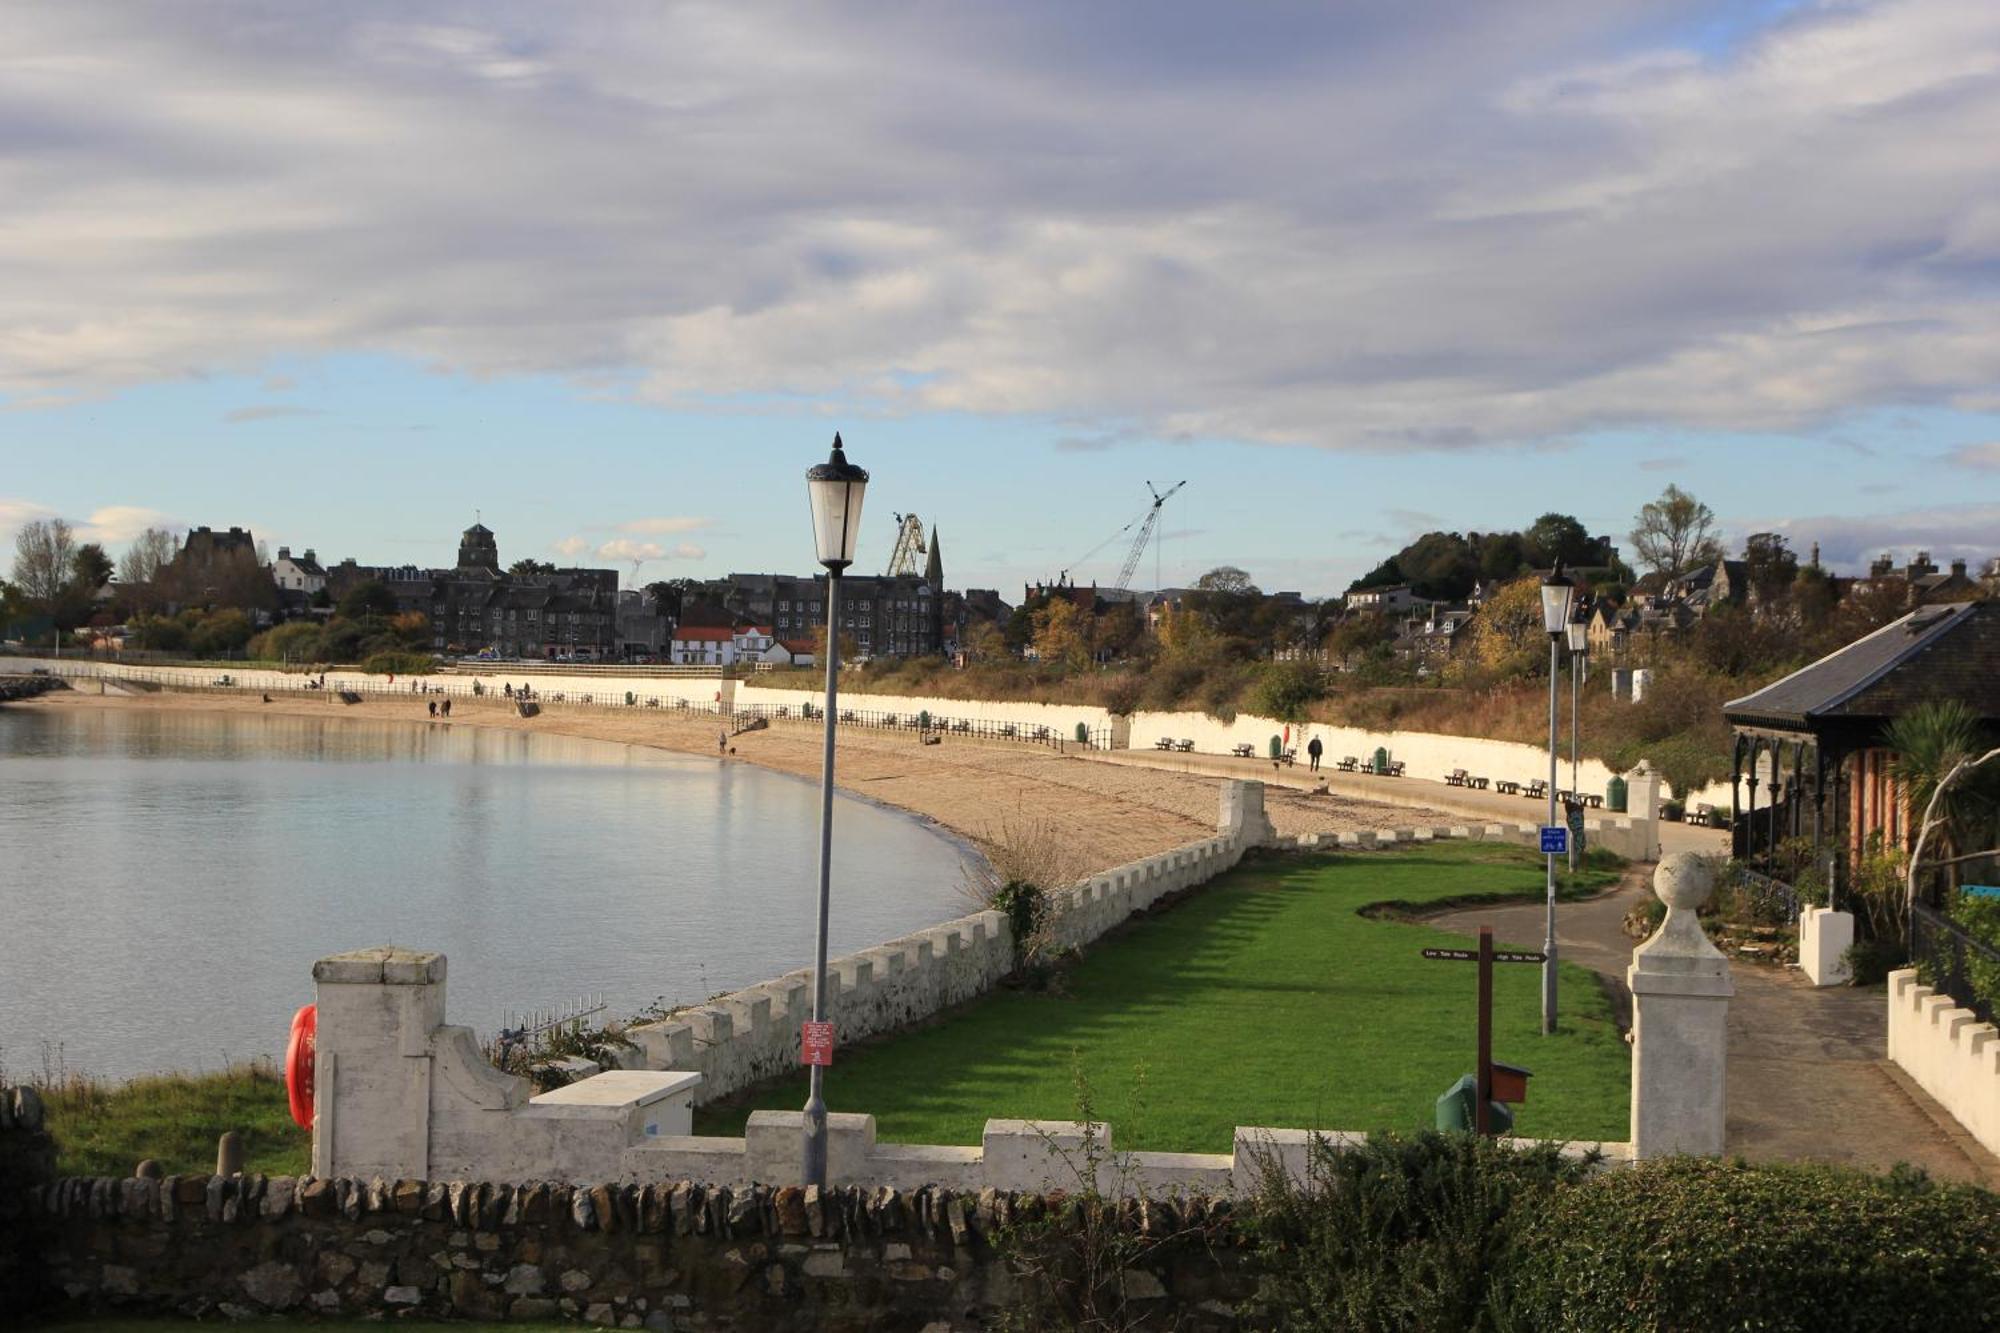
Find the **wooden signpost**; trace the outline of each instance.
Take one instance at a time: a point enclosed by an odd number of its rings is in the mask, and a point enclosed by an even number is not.
[[[1426,959],[1478,962],[1477,1003],[1477,1049],[1475,1129],[1483,1137],[1490,1133],[1489,1106],[1494,1097],[1495,1066],[1492,1057],[1492,968],[1495,963],[1543,963],[1546,957],[1540,952],[1511,951],[1495,952],[1491,926],[1480,926],[1477,950],[1430,948],[1421,950]],[[1504,1067],[1510,1075],[1509,1101],[1517,1100],[1525,1094],[1525,1078],[1510,1067]]]

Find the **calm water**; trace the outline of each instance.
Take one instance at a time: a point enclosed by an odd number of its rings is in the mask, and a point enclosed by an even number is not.
[[[384,942],[443,950],[449,957],[450,1020],[490,1033],[503,1013],[602,990],[616,1015],[655,1001],[690,1002],[811,963],[818,797],[817,784],[730,763],[597,742],[474,728],[252,716],[0,709],[0,1063],[21,1074],[42,1064],[44,1042],[61,1044],[68,1067],[113,1077],[281,1053],[292,1011],[312,998],[310,964],[324,954]],[[832,951],[858,950],[959,913],[960,849],[912,818],[845,798],[837,804]]]

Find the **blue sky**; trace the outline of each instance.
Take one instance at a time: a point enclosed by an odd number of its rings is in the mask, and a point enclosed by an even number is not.
[[[2000,6],[1963,0],[1807,5],[1438,3],[1427,6],[1193,6],[835,7],[440,5],[19,5],[0,39],[0,168],[11,205],[0,248],[0,529],[59,513],[115,548],[146,523],[234,525],[329,558],[443,563],[477,511],[514,556],[614,563],[645,578],[809,567],[802,475],[838,428],[873,477],[864,565],[887,560],[897,510],[940,526],[951,584],[1017,588],[1060,571],[1109,580],[1124,542],[1075,563],[1145,508],[1145,483],[1189,482],[1165,512],[1165,581],[1236,563],[1267,587],[1331,593],[1422,529],[1518,527],[1555,508],[1622,538],[1637,507],[1673,481],[1709,502],[1731,538],[1774,527],[1849,569],[1879,550],[2000,555],[2000,38]]]

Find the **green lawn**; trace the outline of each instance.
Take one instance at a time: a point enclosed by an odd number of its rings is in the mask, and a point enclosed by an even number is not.
[[[1475,1062],[1475,966],[1422,959],[1422,947],[1472,942],[1422,925],[1360,916],[1356,909],[1386,900],[1418,905],[1471,896],[1540,897],[1544,862],[1526,849],[1476,843],[1436,843],[1389,852],[1263,859],[1246,864],[1174,906],[1101,941],[1048,992],[1002,990],[973,1001],[927,1027],[842,1051],[826,1080],[830,1108],[874,1113],[884,1141],[976,1144],[987,1118],[1075,1119],[1079,1110],[1078,1074],[1121,1148],[1227,1152],[1236,1126],[1409,1129],[1431,1123],[1435,1098]],[[1620,1141],[1628,1136],[1629,1057],[1595,977],[1579,967],[1563,967],[1561,1031],[1539,1036],[1539,967],[1519,964],[1496,967],[1495,1056],[1534,1071],[1529,1101],[1518,1109],[1517,1134]],[[757,1089],[745,1102],[697,1112],[696,1133],[739,1134],[750,1109],[802,1107],[806,1080],[797,1076]],[[1598,867],[1580,875],[1579,892],[1611,884],[1617,871]],[[1501,942],[1538,948],[1539,939]]]
[[[224,1130],[235,1129],[243,1138],[246,1170],[290,1176],[305,1173],[309,1163],[310,1135],[291,1121],[283,1079],[269,1066],[240,1066],[217,1074],[147,1076],[117,1085],[72,1075],[43,1090],[58,1151],[58,1169],[63,1175],[127,1176],[142,1159],[156,1159],[167,1173],[206,1173],[215,1169],[217,1140]]]

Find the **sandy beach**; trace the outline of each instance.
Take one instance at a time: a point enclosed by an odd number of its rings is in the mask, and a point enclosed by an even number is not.
[[[1029,745],[946,736],[940,745],[922,745],[915,733],[851,729],[840,732],[836,779],[841,790],[922,816],[990,851],[996,845],[1060,841],[1072,874],[1092,873],[1207,836],[1214,828],[1220,778],[1118,764]],[[651,747],[716,759],[719,724],[716,718],[551,707],[532,719],[521,719],[502,701],[454,699],[449,722],[431,722],[423,698],[374,698],[342,706],[331,696],[276,695],[268,705],[255,695],[165,692],[133,697],[99,696],[60,691],[15,707],[250,712],[533,731]],[[1446,813],[1271,786],[1266,805],[1279,832],[1293,834],[1463,821]],[[817,724],[780,722],[730,738],[736,754],[718,762],[747,762],[794,775],[818,777],[822,740]]]

